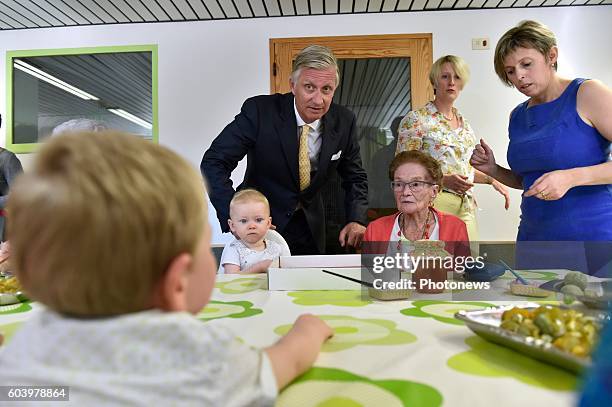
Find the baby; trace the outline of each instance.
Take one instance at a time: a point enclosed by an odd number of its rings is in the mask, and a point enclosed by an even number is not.
[[[282,249],[278,243],[265,238],[266,234],[270,228],[272,223],[268,201],[264,195],[255,189],[244,189],[236,193],[230,203],[230,218],[228,222],[230,229],[236,238],[225,246],[221,259],[221,263],[226,273],[256,273],[265,272],[273,261],[281,255]]]
[[[17,180],[9,198],[11,253],[17,275],[28,295],[42,305],[3,348],[0,354],[0,383],[7,386],[46,385],[69,386],[70,405],[192,405],[217,406],[272,405],[279,390],[310,367],[315,360],[322,344],[331,334],[330,327],[313,315],[301,315],[288,334],[269,347],[260,351],[243,344],[219,324],[202,322],[194,317],[209,301],[214,287],[216,266],[211,250],[206,197],[202,178],[190,164],[168,149],[135,136],[117,133],[103,133],[67,134],[51,139],[38,153],[34,168]]]

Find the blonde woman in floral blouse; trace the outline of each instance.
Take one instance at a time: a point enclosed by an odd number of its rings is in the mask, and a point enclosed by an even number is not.
[[[469,123],[453,105],[469,79],[469,68],[462,58],[450,54],[438,59],[432,66],[429,77],[434,89],[435,97],[422,108],[408,112],[400,124],[396,154],[410,150],[419,150],[427,153],[440,162],[443,173],[443,189],[434,202],[434,208],[457,216],[466,223],[470,241],[478,241],[478,230],[476,220],[476,205],[473,195],[473,183],[491,184],[505,199],[505,209],[509,208],[509,194],[504,186],[490,177],[476,170],[470,165],[469,160],[478,141]]]

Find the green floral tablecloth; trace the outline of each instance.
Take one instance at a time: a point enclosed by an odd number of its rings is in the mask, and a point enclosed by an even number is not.
[[[565,406],[574,404],[579,378],[568,372],[532,359],[478,337],[453,316],[458,310],[475,309],[504,304],[509,301],[448,301],[449,294],[423,295],[411,300],[383,302],[363,297],[359,291],[266,291],[267,281],[265,276],[239,276],[219,275],[213,296],[214,300],[198,317],[229,326],[246,343],[260,347],[268,346],[288,331],[297,316],[307,312],[320,316],[333,328],[335,335],[324,346],[313,368],[286,388],[278,398],[277,406],[351,407],[356,406],[491,406],[544,405]],[[484,297],[521,300],[504,292],[512,277],[508,273],[494,283],[492,292]],[[547,272],[521,272],[526,279],[544,281],[561,277],[564,273]]]
[[[363,297],[359,291],[267,291],[267,276],[218,275],[212,300],[197,317],[207,324],[221,324],[230,328],[244,343],[258,347],[268,346],[289,330],[294,320],[302,313],[311,313],[320,316],[333,328],[335,335],[324,346],[313,368],[296,380],[279,395],[277,406],[349,407],[362,406],[388,407],[395,406],[496,406],[539,405],[566,406],[574,404],[579,378],[568,372],[532,359],[478,337],[453,316],[458,310],[481,308],[506,303],[497,301],[448,301],[439,296],[422,296],[410,300],[383,302]],[[0,307],[0,330],[7,340],[38,307],[37,303]],[[557,277],[554,273],[524,273],[526,278],[546,280]],[[499,282],[506,285],[509,277],[504,276]]]

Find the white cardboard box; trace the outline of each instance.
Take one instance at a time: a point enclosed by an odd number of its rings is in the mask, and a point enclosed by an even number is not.
[[[280,268],[340,268],[361,268],[361,254],[347,254],[345,255],[316,255],[294,256],[280,256]]]
[[[361,284],[322,272],[322,269],[324,269],[356,279],[361,280],[361,267],[347,268],[319,267],[312,267],[308,268],[268,268],[268,289],[273,291],[328,290],[361,290]]]

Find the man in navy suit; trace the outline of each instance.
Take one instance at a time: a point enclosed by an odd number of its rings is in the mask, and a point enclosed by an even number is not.
[[[247,99],[236,117],[217,137],[204,155],[201,165],[202,173],[208,181],[210,198],[216,210],[223,231],[228,232],[229,203],[234,193],[230,176],[240,160],[247,155],[247,167],[243,182],[237,189],[250,187],[261,191],[270,201],[272,222],[287,241],[293,254],[320,254],[325,252],[325,215],[320,192],[334,170],[340,174],[345,195],[346,224],[339,234],[340,245],[359,247],[364,233],[368,203],[367,177],[362,165],[356,133],[356,118],[350,110],[331,102],[339,80],[337,62],[331,50],[325,47],[313,45],[303,49],[296,57],[290,81],[291,93],[257,96]],[[310,165],[310,176],[305,185],[298,163],[299,151],[307,152]],[[310,127],[306,130],[308,149],[299,146],[304,124]]]

